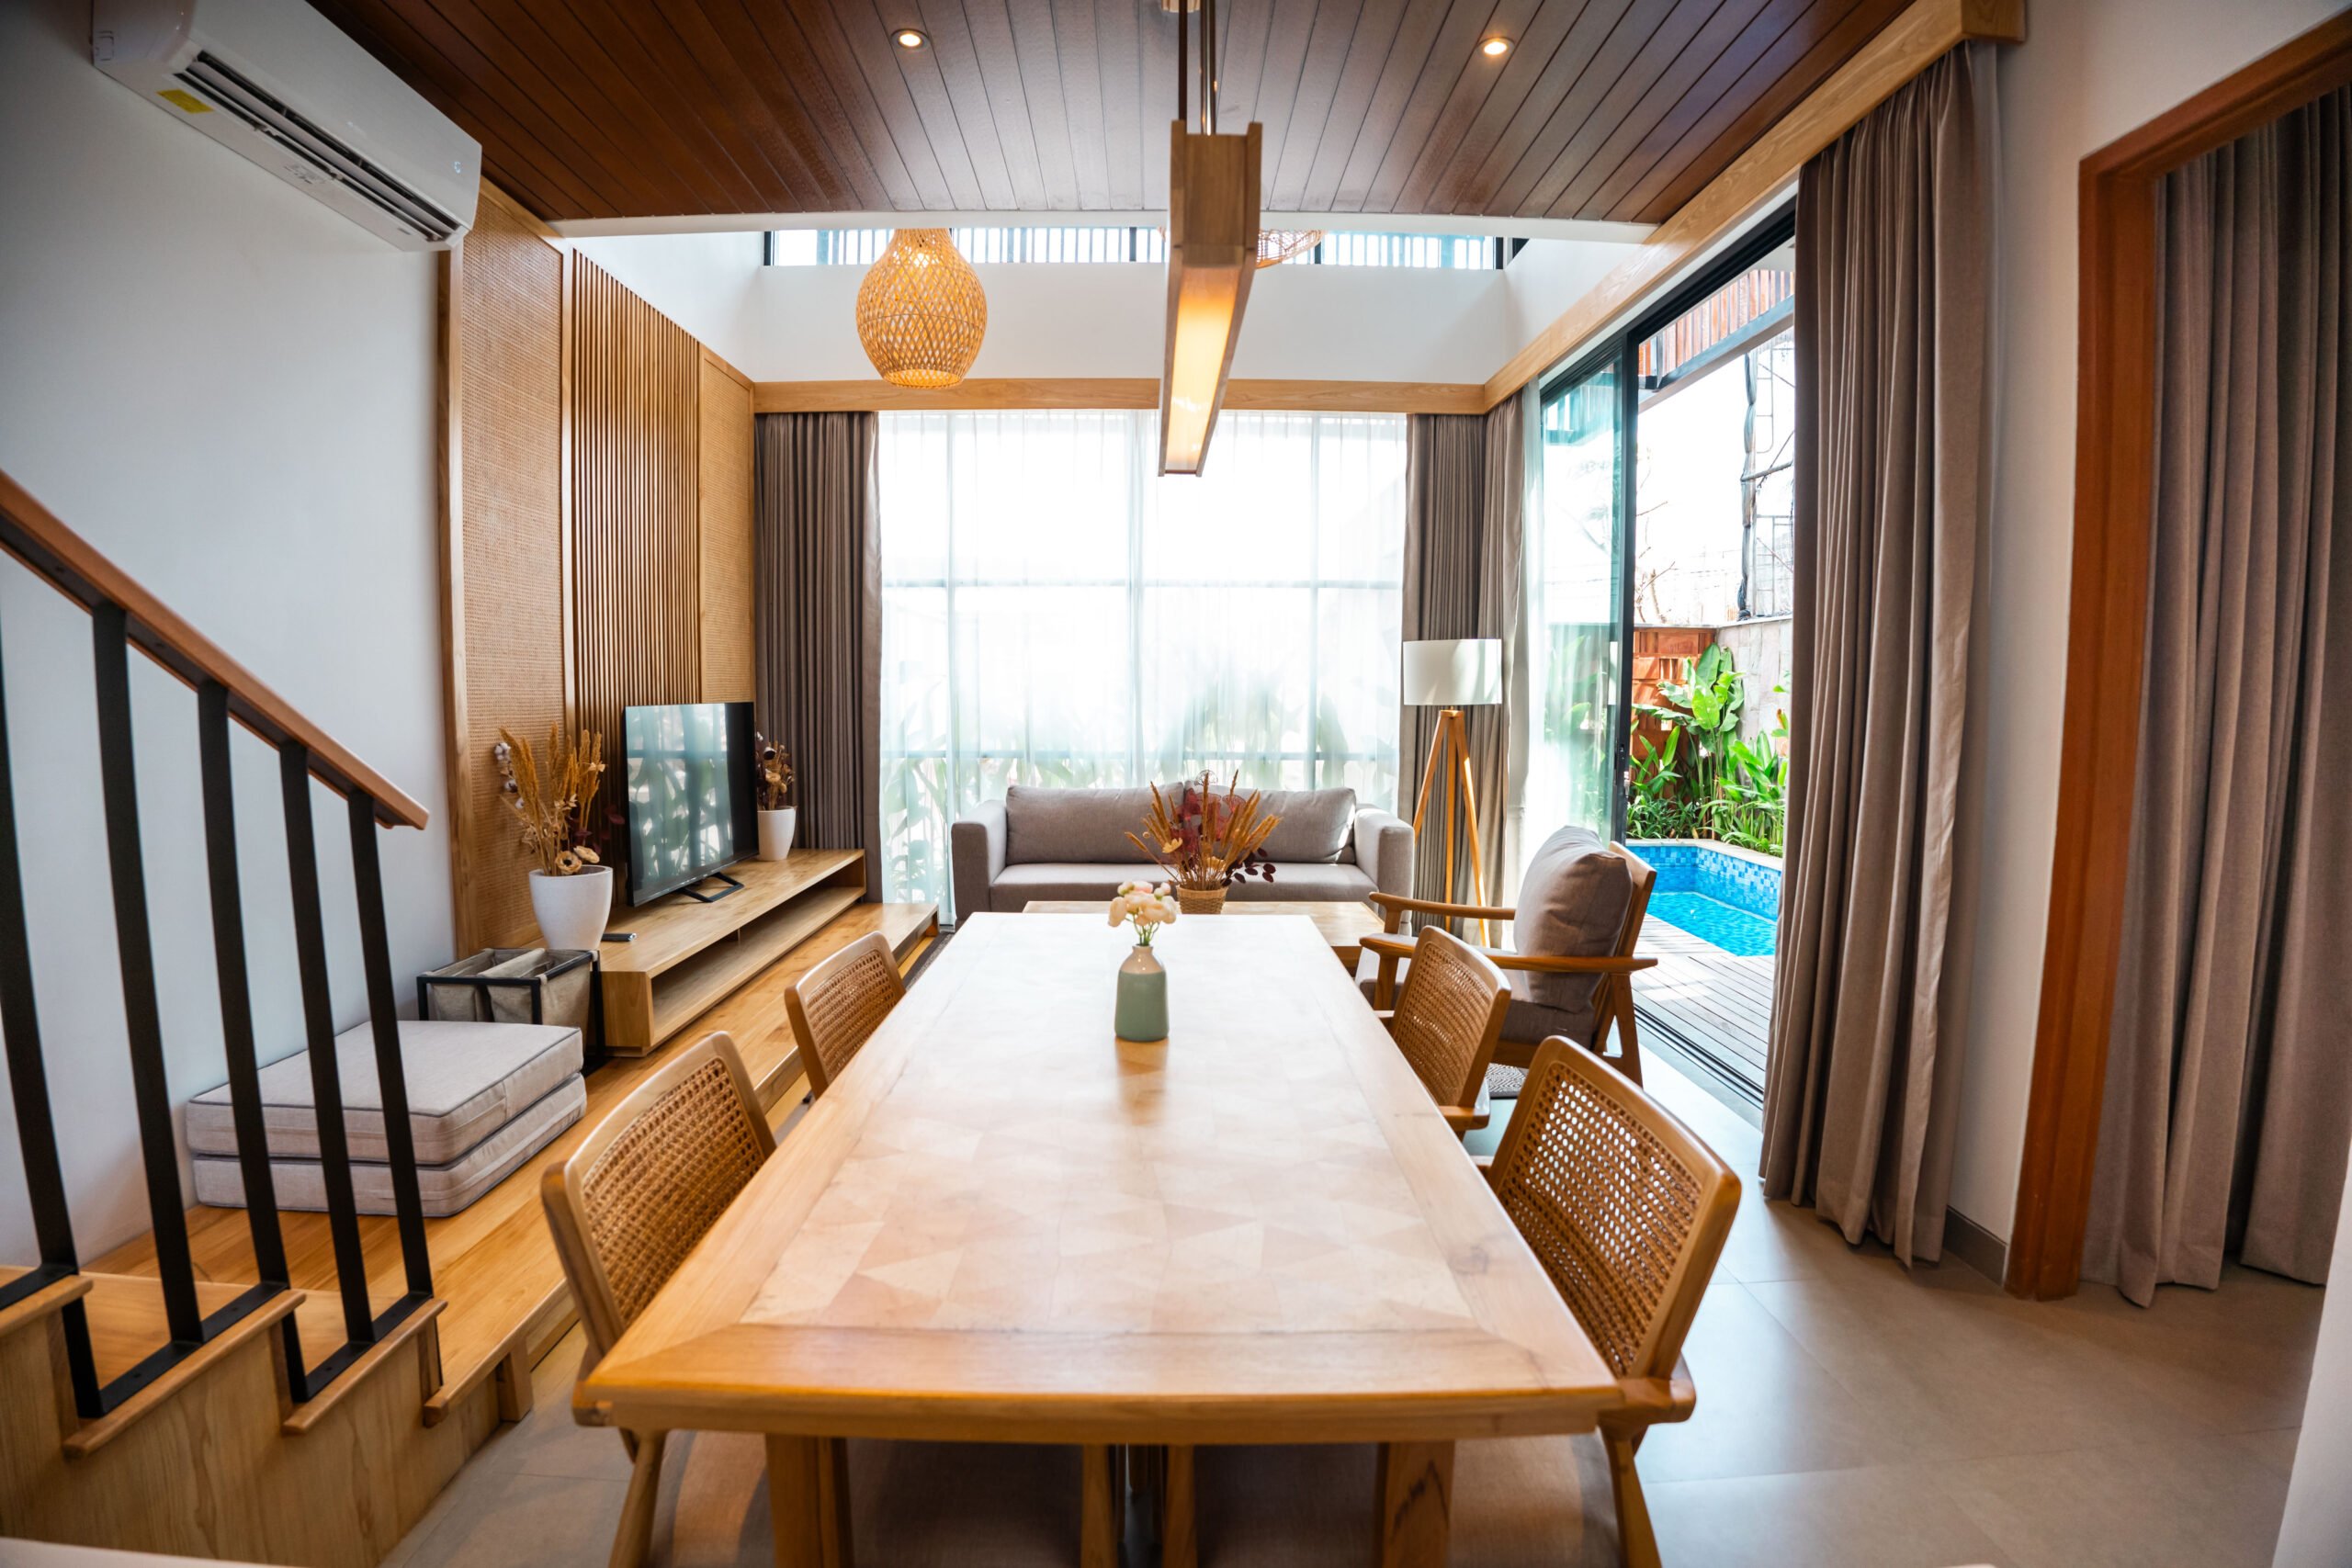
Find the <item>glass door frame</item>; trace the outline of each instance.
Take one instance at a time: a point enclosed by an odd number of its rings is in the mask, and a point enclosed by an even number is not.
[[[1539,431],[1544,408],[1576,384],[1606,368],[1616,371],[1620,401],[1617,423],[1617,492],[1614,528],[1618,627],[1622,633],[1608,773],[1611,784],[1611,840],[1623,842],[1631,759],[1634,584],[1635,520],[1637,502],[1638,413],[1642,392],[1636,372],[1637,345],[1795,239],[1795,214],[1793,197],[1764,217],[1719,255],[1639,315],[1539,381],[1536,406]]]

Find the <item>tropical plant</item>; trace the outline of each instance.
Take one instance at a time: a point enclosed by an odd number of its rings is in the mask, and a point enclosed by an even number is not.
[[[1666,740],[1655,747],[1645,737],[1634,738],[1627,811],[1628,832],[1641,838],[1707,837],[1776,855],[1783,843],[1789,774],[1786,713],[1778,711],[1774,729],[1751,740],[1739,733],[1747,678],[1739,673],[1727,649],[1713,643],[1697,660],[1684,660],[1682,681],[1659,682],[1660,704],[1640,705],[1639,711],[1662,726]]]

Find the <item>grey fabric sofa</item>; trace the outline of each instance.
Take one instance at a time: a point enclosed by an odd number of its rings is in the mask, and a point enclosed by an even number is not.
[[[1018,912],[1033,900],[1109,898],[1122,882],[1166,879],[1125,838],[1141,824],[1151,802],[1148,788],[1062,789],[1013,785],[1002,801],[989,801],[951,827],[953,897],[956,913]],[[1262,792],[1261,809],[1282,818],[1264,847],[1275,868],[1272,882],[1253,878],[1236,885],[1229,897],[1248,900],[1361,901],[1374,891],[1408,893],[1413,868],[1413,830],[1392,813],[1359,807],[1351,788]]]

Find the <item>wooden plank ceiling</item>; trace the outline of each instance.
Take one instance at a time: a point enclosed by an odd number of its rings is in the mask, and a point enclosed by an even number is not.
[[[1165,207],[1167,126],[1175,114],[1175,20],[1154,0],[318,0],[322,9],[482,141],[488,174],[548,220],[746,213],[897,210],[1133,211]],[[1225,0],[1221,123],[1264,125],[1264,206],[1271,211],[1451,214],[1662,222],[1904,8],[1905,0]],[[928,33],[928,48],[902,51],[890,35],[905,26]],[[1495,34],[1515,40],[1499,61],[1476,47]]]

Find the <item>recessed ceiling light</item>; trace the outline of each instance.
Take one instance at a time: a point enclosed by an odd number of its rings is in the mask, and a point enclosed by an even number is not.
[[[1499,58],[1507,54],[1513,46],[1513,39],[1498,35],[1489,37],[1482,40],[1478,46],[1480,53],[1490,58]]]
[[[920,50],[928,44],[927,35],[921,30],[910,28],[904,28],[893,30],[892,39],[901,49],[910,51]]]

